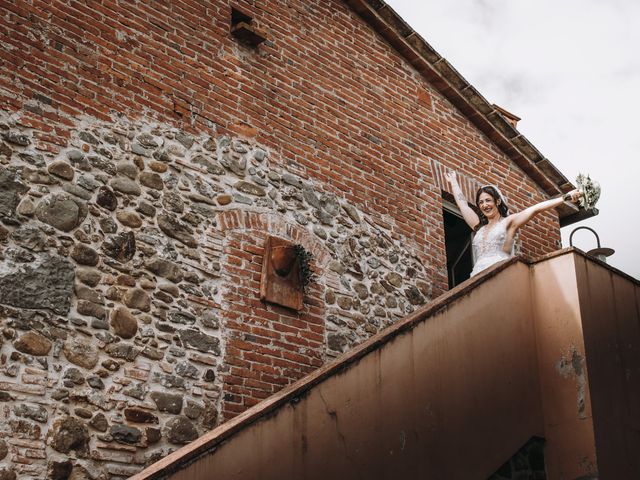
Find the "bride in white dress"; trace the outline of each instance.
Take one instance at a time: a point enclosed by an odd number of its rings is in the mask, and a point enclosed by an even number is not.
[[[577,189],[566,194],[562,197],[545,201],[532,206],[520,212],[509,215],[505,200],[497,186],[493,185],[481,186],[476,195],[476,206],[480,212],[480,216],[470,207],[458,184],[456,172],[448,171],[445,176],[451,187],[457,205],[465,221],[475,233],[472,244],[476,262],[470,276],[473,276],[492,265],[513,256],[514,239],[519,229],[530,221],[533,217],[542,212],[559,206],[565,201],[577,201],[583,194]]]

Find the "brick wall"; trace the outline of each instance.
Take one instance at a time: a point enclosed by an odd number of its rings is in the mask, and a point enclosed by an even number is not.
[[[441,242],[439,192],[434,190],[428,159],[433,158],[488,182],[502,184],[517,209],[543,199],[539,190],[492,144],[443,99],[354,13],[340,1],[238,2],[267,34],[270,41],[256,49],[242,47],[229,34],[230,11],[229,2],[149,2],[126,6],[107,1],[89,7],[80,2],[5,2],[5,12],[0,19],[8,35],[3,41],[2,102],[21,112],[24,123],[37,129],[41,148],[52,149],[62,145],[74,118],[85,113],[109,121],[113,112],[136,116],[145,113],[195,131],[215,125],[220,133],[254,134],[267,147],[282,153],[282,160],[305,177],[314,178],[366,206],[373,213],[393,215],[398,234],[419,242],[435,276],[444,288],[443,260]],[[550,214],[523,235],[525,253],[537,254],[556,247],[558,237],[546,234],[558,227]]]
[[[443,292],[447,288],[440,169],[456,168],[469,184],[500,184],[515,211],[545,198],[540,191],[516,166],[341,1],[238,1],[269,40],[257,48],[242,46],[229,33],[229,2],[82,2],[5,1],[0,12],[0,184],[0,280],[5,289],[0,302],[3,337],[0,386],[3,428],[0,432],[0,471],[26,478],[61,477],[72,469],[97,478],[122,478],[312,370]],[[259,301],[258,288],[262,250],[267,233],[302,244],[313,253],[317,280],[307,292],[301,314]],[[553,212],[539,217],[520,234],[523,255],[538,256],[557,248],[560,228]],[[40,282],[52,300],[10,286]],[[66,443],[62,431],[81,432]]]
[[[221,314],[227,337],[222,369],[224,398],[221,407],[222,419],[229,419],[323,365],[325,358],[325,326],[326,310],[321,287],[322,277],[308,288],[305,297],[306,308],[300,313],[287,308],[261,301],[258,296],[262,266],[264,244],[268,233],[289,238],[322,256],[322,247],[312,245],[318,242],[309,236],[305,229],[287,224],[277,217],[271,219],[264,215],[230,212],[220,218],[221,228],[220,234],[224,245],[225,267],[221,274],[224,279]],[[321,258],[317,258],[320,265],[326,262]]]

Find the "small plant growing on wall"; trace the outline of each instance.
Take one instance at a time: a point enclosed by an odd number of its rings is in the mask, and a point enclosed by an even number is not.
[[[313,255],[300,244],[294,244],[294,249],[298,262],[300,277],[300,282],[304,291],[309,284],[315,279],[315,275],[311,267],[313,260]]]

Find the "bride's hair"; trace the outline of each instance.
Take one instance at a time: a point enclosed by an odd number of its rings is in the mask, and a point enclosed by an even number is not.
[[[486,185],[479,188],[476,194],[475,201],[476,207],[479,202],[479,198],[482,193],[486,193],[490,195],[494,200],[497,208],[499,212],[502,217],[507,217],[509,209],[506,202],[504,197],[501,193],[498,187],[494,185]],[[480,218],[481,224],[486,224],[488,221],[481,210],[480,212]]]

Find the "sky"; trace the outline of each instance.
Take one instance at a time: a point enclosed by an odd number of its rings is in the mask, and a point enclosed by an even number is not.
[[[640,171],[640,2],[633,0],[386,0],[391,7],[491,103],[497,104],[521,118],[517,129],[573,183],[578,173],[588,174],[601,185],[602,193],[598,204],[599,216],[562,228],[563,246],[569,246],[569,234],[578,226],[588,226],[599,234],[601,246],[613,248],[616,252],[606,260],[611,265],[640,280],[640,220],[638,201]],[[596,237],[586,229],[573,234],[573,245],[585,251],[597,247]]]

